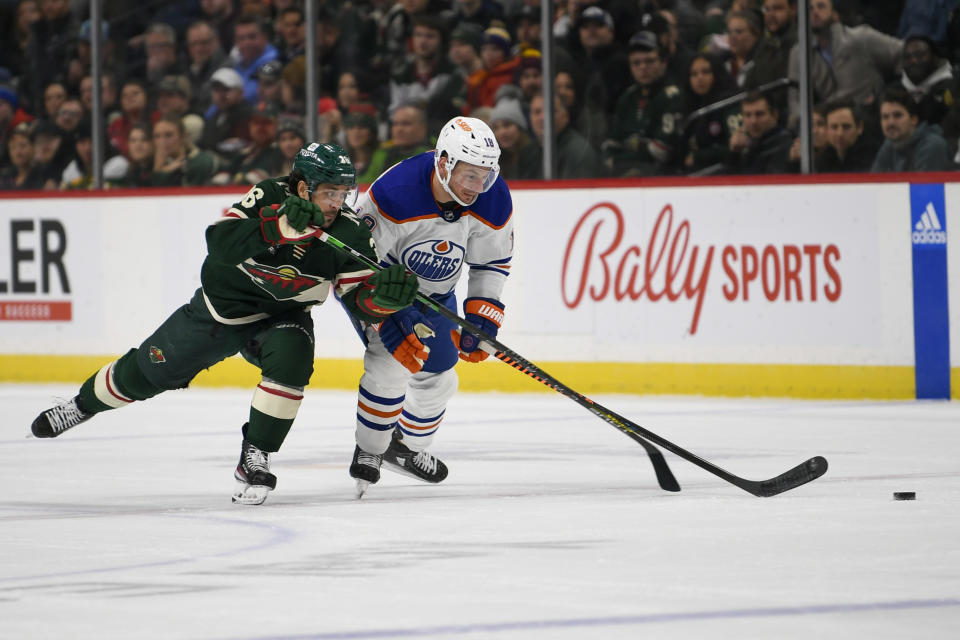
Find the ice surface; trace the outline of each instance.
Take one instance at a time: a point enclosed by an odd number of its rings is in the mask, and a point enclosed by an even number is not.
[[[667,458],[684,490],[677,495],[660,491],[641,447],[559,394],[458,394],[431,450],[451,467],[450,477],[438,487],[387,472],[358,502],[347,469],[352,449],[353,393],[308,391],[298,422],[272,464],[279,486],[259,508],[232,505],[229,498],[251,391],[189,389],[98,416],[55,440],[26,439],[31,420],[57,396],[70,397],[76,387],[0,385],[3,498],[0,513],[0,638],[200,638],[204,639],[461,638],[521,639],[700,638],[957,638],[960,630],[960,402],[820,402],[600,396],[593,399],[733,473],[754,479],[769,478],[818,453],[831,462],[826,477],[775,498],[759,499],[668,453]],[[917,491],[916,502],[894,502],[892,492]]]

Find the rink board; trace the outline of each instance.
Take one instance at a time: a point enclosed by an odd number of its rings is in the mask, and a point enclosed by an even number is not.
[[[943,183],[943,210],[922,220],[911,215],[911,183],[919,176],[894,176],[891,182],[819,182],[796,178],[755,185],[738,184],[736,180],[563,183],[549,190],[530,182],[513,189],[517,251],[505,291],[506,321],[500,340],[578,391],[759,396],[909,398],[917,395],[918,343],[927,340],[922,357],[935,359],[939,347],[949,358],[947,387],[960,396],[960,312],[939,303],[923,307],[922,319],[943,315],[946,338],[915,333],[916,224],[927,223],[924,241],[946,239],[947,213],[960,205],[958,183]],[[0,381],[78,381],[146,336],[199,286],[199,268],[205,253],[204,228],[245,191],[208,189],[186,195],[181,191],[105,192],[69,197],[32,194],[0,200]],[[317,329],[317,387],[350,388],[359,380],[361,345],[339,306],[333,301],[314,311]],[[462,388],[531,391],[546,388],[496,362],[458,367]],[[257,379],[256,370],[235,357],[198,376],[195,385],[247,386]],[[921,256],[944,252],[943,285],[958,300],[960,249],[948,242],[943,246],[922,246]],[[936,269],[922,275],[924,288],[939,277]]]

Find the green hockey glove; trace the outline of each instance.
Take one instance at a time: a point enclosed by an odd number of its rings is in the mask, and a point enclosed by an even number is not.
[[[324,221],[324,216],[320,208],[312,202],[295,195],[291,195],[285,199],[277,213],[281,215],[285,215],[291,227],[298,231],[303,231],[308,225],[321,226]]]
[[[279,207],[275,205],[261,209],[261,228],[264,239],[273,244],[301,244],[308,241],[310,237],[315,233],[316,229],[311,226],[318,220],[322,222],[323,215],[320,209],[314,204],[297,196],[289,196]]]
[[[418,290],[418,279],[414,274],[407,272],[403,265],[396,264],[368,276],[364,284],[364,288],[358,295],[358,301],[365,310],[375,316],[385,316],[410,305],[416,298]]]

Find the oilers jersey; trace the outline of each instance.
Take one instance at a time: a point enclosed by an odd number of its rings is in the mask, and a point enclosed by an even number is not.
[[[479,195],[472,205],[444,210],[433,197],[431,183],[434,170],[434,152],[430,151],[412,157],[395,165],[376,180],[358,202],[358,215],[370,227],[384,266],[400,263],[418,276],[421,292],[437,299],[453,292],[464,270],[469,270],[467,296],[499,299],[510,270],[513,248],[512,200],[506,183],[499,177],[489,190]]]

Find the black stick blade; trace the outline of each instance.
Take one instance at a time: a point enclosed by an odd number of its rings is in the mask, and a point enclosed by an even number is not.
[[[624,431],[622,432],[642,446],[646,451],[650,459],[660,486],[664,491],[677,492],[681,491],[681,487],[673,474],[662,453],[654,446],[649,443],[640,436],[630,431]]]
[[[752,483],[750,487],[741,487],[757,496],[762,497],[770,497],[796,488],[812,481],[824,475],[828,468],[828,461],[823,456],[816,456],[780,475],[765,481]]]

